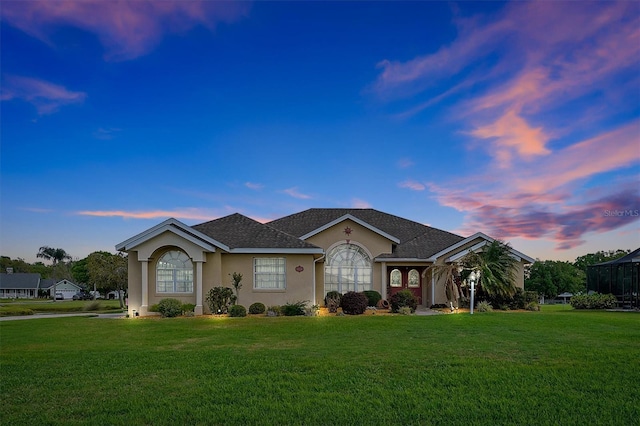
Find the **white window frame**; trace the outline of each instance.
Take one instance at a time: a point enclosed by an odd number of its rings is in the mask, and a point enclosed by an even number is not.
[[[254,290],[269,291],[281,291],[286,290],[286,280],[287,276],[286,271],[286,258],[282,257],[257,257],[253,259],[253,286]],[[276,271],[259,271],[259,267],[268,267],[270,266],[275,266]]]
[[[193,263],[186,253],[180,250],[170,250],[162,254],[156,264],[156,293],[161,294],[192,294],[194,291],[194,280]],[[185,260],[181,260],[184,266],[181,268],[160,268],[161,263],[165,257],[173,253],[177,253],[179,257],[186,258]],[[166,290],[160,286],[160,282],[171,283],[171,290]],[[171,274],[171,280],[165,279],[160,281],[161,271],[162,271],[164,276],[167,277]],[[186,285],[186,289],[182,290],[178,290],[181,284]]]
[[[390,279],[389,283],[390,287],[398,288],[402,287],[402,274],[400,270],[396,268],[391,271],[390,275]],[[395,276],[399,278],[396,280],[394,279],[394,275]]]

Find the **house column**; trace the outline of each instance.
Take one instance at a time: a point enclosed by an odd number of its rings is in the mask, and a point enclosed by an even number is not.
[[[432,270],[431,275],[431,303],[432,305],[435,304],[435,275]]]
[[[196,289],[195,287],[196,295],[196,305],[194,309],[194,315],[203,315],[203,270],[202,261],[195,261],[196,265],[196,283],[195,281]]]
[[[386,262],[381,262],[381,292],[382,300],[386,300],[387,298],[387,283]]]
[[[141,271],[142,291],[141,298],[140,315],[145,316],[148,312],[148,260],[141,260]]]

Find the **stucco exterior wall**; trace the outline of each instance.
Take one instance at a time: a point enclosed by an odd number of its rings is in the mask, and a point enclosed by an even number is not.
[[[131,318],[133,315],[133,310],[139,310],[142,301],[141,298],[142,287],[141,274],[142,273],[141,264],[138,260],[138,255],[137,251],[130,251],[128,254],[128,313]]]
[[[393,242],[381,235],[349,219],[347,219],[307,239],[306,241],[322,248],[326,251],[338,244],[350,242],[364,248],[367,253],[371,256],[372,268],[372,289],[382,293],[382,275],[379,263],[374,263],[373,259],[377,256],[383,253],[391,253]],[[324,271],[326,258],[323,262],[319,262],[316,275],[317,284],[316,293],[316,297],[318,304],[322,305],[325,293],[324,288]],[[345,228],[350,228],[351,232],[348,236],[345,232]]]

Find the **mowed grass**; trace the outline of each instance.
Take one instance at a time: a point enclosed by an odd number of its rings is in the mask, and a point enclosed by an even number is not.
[[[640,313],[583,312],[556,308],[541,312],[499,312],[469,315],[268,318],[264,317],[226,318],[127,319],[67,318],[1,322],[1,424],[137,424],[210,424],[401,425],[420,424],[637,425],[640,417]]]
[[[30,310],[34,313],[60,313],[94,311],[121,311],[120,305],[118,300],[91,300],[85,301],[79,300],[75,301],[71,300],[60,301],[44,300],[40,300],[18,299],[19,300],[4,300],[0,301],[0,316],[25,315],[24,311]]]

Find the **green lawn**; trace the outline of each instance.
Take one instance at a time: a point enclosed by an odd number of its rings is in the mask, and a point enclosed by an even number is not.
[[[637,425],[640,413],[640,314],[578,311],[557,308],[540,312],[503,312],[431,316],[289,317],[138,319],[59,318],[0,322],[1,350],[1,397],[0,424],[138,424],[262,424],[269,425],[418,424]]]
[[[22,299],[16,300],[2,300],[0,303],[0,316],[9,316],[29,314],[29,311],[33,313],[59,313],[93,311],[105,312],[110,311],[120,311],[120,305],[118,300],[74,301],[69,300],[61,301],[44,300]]]

